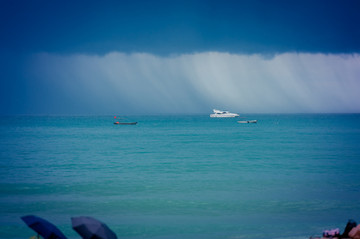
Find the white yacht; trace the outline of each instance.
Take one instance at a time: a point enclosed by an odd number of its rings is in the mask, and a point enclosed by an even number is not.
[[[215,113],[211,114],[210,113],[210,117],[238,117],[239,115],[235,113],[231,113],[228,111],[223,111],[215,109],[213,109],[213,112]]]

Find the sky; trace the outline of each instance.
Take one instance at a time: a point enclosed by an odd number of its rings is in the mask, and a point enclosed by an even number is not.
[[[0,5],[0,115],[25,114],[69,114],[73,115],[102,114],[180,114],[209,113],[215,108],[242,113],[360,113],[360,26],[360,0],[323,0],[311,1],[261,0],[213,1],[209,0],[155,1],[90,1],[1,0]]]

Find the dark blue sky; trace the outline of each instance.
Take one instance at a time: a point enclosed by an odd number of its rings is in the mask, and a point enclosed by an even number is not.
[[[28,87],[36,88],[33,78],[28,73],[34,55],[41,53],[64,55],[82,54],[89,55],[105,55],[110,52],[135,53],[143,52],[165,57],[174,55],[207,52],[226,52],[234,54],[259,54],[271,56],[288,52],[335,54],[352,54],[360,52],[360,1],[356,0],[310,0],[292,1],[284,0],[264,1],[250,0],[226,1],[183,0],[179,1],[138,1],[134,0],[124,1],[100,1],[20,0],[1,0],[0,5],[0,62],[1,68],[0,113],[4,114],[37,112],[36,107],[31,103],[35,93]]]
[[[266,52],[283,52],[288,51],[346,53],[360,51],[360,29],[358,25],[360,21],[360,0],[341,0],[263,1],[251,0],[223,1],[185,1],[138,1],[134,0],[124,1],[42,1],[36,0],[32,1],[2,0],[0,6],[1,50],[13,53],[46,52],[71,53],[75,52],[88,53],[105,53],[110,51],[135,52],[148,52],[158,54],[165,54],[206,51],[219,51],[249,53]]]

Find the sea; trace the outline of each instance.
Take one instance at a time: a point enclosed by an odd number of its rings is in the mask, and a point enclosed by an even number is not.
[[[71,227],[71,217],[86,216],[92,217],[106,224],[119,238],[134,239],[237,239],[244,238],[253,239],[272,238],[276,239],[305,238],[321,236],[323,231],[338,228],[343,231],[350,218],[360,223],[360,114],[253,114],[243,115],[239,118],[212,118],[200,115],[172,115],[126,116],[125,120],[138,121],[138,125],[114,125],[114,116],[0,116],[0,238],[9,239],[29,238],[37,234],[22,221],[21,216],[34,215],[44,218],[55,225],[70,239],[81,238]],[[241,124],[237,120],[257,120],[257,123]]]

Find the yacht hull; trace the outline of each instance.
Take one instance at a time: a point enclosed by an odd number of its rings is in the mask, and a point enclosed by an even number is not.
[[[224,115],[220,114],[211,114],[210,117],[215,118],[232,118],[240,116],[238,115],[228,115],[222,114]]]

